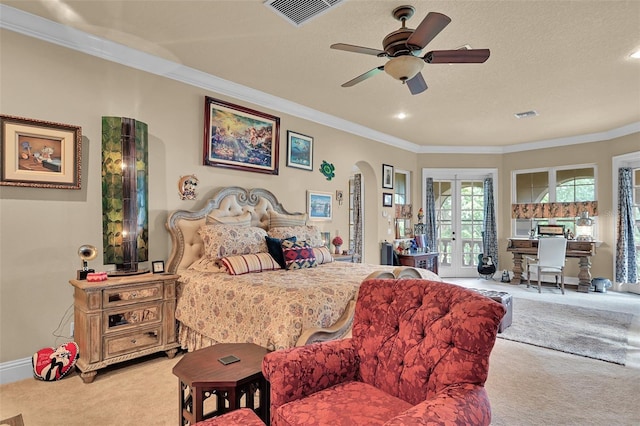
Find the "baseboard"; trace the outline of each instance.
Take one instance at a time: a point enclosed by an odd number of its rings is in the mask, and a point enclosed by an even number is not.
[[[0,385],[6,384],[26,379],[34,377],[33,376],[32,358],[24,358],[22,359],[0,363]]]

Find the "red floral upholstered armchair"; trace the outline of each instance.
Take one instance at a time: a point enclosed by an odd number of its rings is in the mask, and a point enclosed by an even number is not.
[[[505,312],[502,305],[480,294],[455,285],[418,279],[371,279],[362,284],[358,296],[351,338],[277,351],[267,354],[263,361],[263,372],[271,387],[271,426],[306,425],[405,425],[409,424],[450,425],[489,425],[491,418],[490,404],[484,386],[488,373],[489,356],[494,344],[499,323]]]

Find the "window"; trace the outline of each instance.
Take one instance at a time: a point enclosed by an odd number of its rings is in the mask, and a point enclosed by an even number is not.
[[[512,198],[515,204],[533,204],[530,217],[518,218],[513,219],[514,236],[527,236],[530,230],[537,229],[537,225],[556,224],[564,225],[567,230],[575,235],[575,221],[580,212],[570,216],[562,209],[554,210],[559,213],[541,213],[545,211],[540,204],[577,202],[596,201],[596,171],[594,166],[568,166],[568,167],[529,171],[514,171],[513,188]],[[594,217],[594,230],[597,230]]]
[[[394,174],[394,204],[410,204],[410,175],[408,171],[396,170]]]

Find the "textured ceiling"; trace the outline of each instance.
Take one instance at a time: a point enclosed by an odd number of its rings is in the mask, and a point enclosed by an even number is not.
[[[0,0],[4,4],[158,56],[349,121],[420,146],[503,147],[611,131],[640,122],[640,60],[629,60],[628,55],[640,46],[640,1],[380,1],[348,0],[297,28],[265,6],[262,0],[226,1],[126,1]],[[383,58],[334,50],[328,46],[339,42],[381,49],[382,37],[401,26],[390,14],[394,8],[405,3],[415,6],[416,14],[406,25],[414,29],[429,11],[446,14],[453,20],[424,50],[454,49],[466,45],[491,49],[491,56],[485,64],[426,64],[422,72],[430,89],[413,97],[405,86],[383,73],[348,89],[339,85],[385,62]],[[518,119],[513,114],[536,109],[538,117]],[[403,122],[393,116],[402,111],[409,115]]]

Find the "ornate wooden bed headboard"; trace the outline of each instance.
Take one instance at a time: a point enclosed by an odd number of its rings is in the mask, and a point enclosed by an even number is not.
[[[202,209],[197,211],[177,210],[170,214],[166,223],[166,227],[171,237],[172,249],[168,260],[167,271],[173,273],[186,268],[203,255],[203,243],[198,233],[198,229],[207,222],[207,217],[214,218],[228,218],[244,216],[248,211],[251,216],[251,225],[266,229],[269,224],[269,211],[272,210],[278,213],[290,215],[303,214],[287,212],[272,192],[261,188],[247,189],[239,187],[225,187],[217,192]]]

